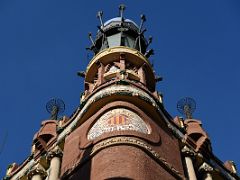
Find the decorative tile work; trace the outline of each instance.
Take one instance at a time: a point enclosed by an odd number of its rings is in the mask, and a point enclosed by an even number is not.
[[[87,137],[90,141],[96,138],[104,133],[115,131],[121,131],[128,130],[137,131],[146,134],[150,134],[150,131],[146,123],[135,113],[131,111],[124,108],[118,108],[109,111],[100,117],[90,130]]]

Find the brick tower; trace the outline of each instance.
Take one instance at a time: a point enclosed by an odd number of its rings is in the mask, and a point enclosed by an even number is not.
[[[147,40],[144,36],[143,24],[146,19],[144,15],[141,16],[141,22],[139,26],[131,20],[123,17],[124,5],[119,5],[120,15],[103,23],[102,18],[102,12],[97,13],[100,23],[95,41],[89,34],[92,45],[89,49],[94,52],[94,56],[87,67],[85,72],[79,72],[79,75],[85,78],[83,96],[82,94],[80,105],[70,118],[66,117],[58,121],[55,107],[51,120],[43,121],[40,129],[35,135],[33,139],[32,154],[19,166],[14,163],[9,166],[5,179],[23,179],[41,180],[45,179],[54,180],[60,179],[67,180],[102,180],[113,179],[155,180],[188,179],[192,180],[201,179],[215,179],[219,180],[230,179],[239,179],[236,173],[236,169],[232,161],[228,161],[224,164],[213,155],[209,138],[207,134],[203,129],[200,121],[193,119],[189,116],[184,120],[178,117],[173,119],[167,112],[163,105],[162,96],[156,90],[156,82],[162,79],[155,75],[152,66],[148,59],[153,53],[152,49],[148,50],[151,39]]]

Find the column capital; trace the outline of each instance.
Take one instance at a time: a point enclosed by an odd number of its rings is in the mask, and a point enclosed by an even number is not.
[[[43,180],[47,175],[47,173],[43,167],[39,164],[36,165],[30,169],[30,170],[27,174],[27,179],[32,179],[32,177],[36,175],[40,175],[42,178]]]
[[[199,168],[199,171],[210,172],[211,172],[215,169],[213,167],[208,164],[209,163],[204,162]]]
[[[62,157],[63,153],[61,149],[59,148],[61,147],[56,146],[56,147],[47,153],[47,159],[50,160],[54,157]]]
[[[196,155],[196,152],[188,147],[186,146],[184,146],[181,151],[185,156],[187,156],[191,157]]]

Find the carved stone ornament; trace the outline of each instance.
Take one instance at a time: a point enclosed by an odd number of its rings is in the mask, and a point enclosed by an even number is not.
[[[47,155],[47,159],[50,160],[54,157],[62,157],[63,153],[61,149],[60,148],[56,146],[53,150],[49,151]]]
[[[102,115],[93,126],[90,130],[87,137],[90,141],[105,133],[115,131],[119,131],[130,130],[139,132],[145,134],[150,134],[150,130],[148,126],[141,117],[140,117],[134,112],[124,108],[118,108],[109,111]]]
[[[193,150],[186,146],[184,146],[182,150],[182,154],[183,152],[184,156],[187,156],[192,157],[196,155],[196,154]]]
[[[34,166],[28,173],[27,175],[28,179],[32,179],[32,177],[36,175],[40,175],[43,179],[47,176],[47,172],[45,170],[42,166],[38,164],[39,165]]]
[[[210,172],[212,172],[214,170],[213,167],[212,167],[208,164],[204,162],[199,168],[199,171]]]

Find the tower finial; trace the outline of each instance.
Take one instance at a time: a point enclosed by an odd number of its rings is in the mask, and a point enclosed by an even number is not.
[[[56,98],[52,98],[54,99],[49,100],[46,105],[46,109],[51,115],[50,119],[55,120],[57,120],[58,116],[58,114],[64,112],[65,108],[65,102],[64,104],[63,100]]]
[[[101,27],[103,27],[104,26],[102,18],[103,14],[103,11],[98,11],[97,16],[97,17],[100,21]]]
[[[122,20],[123,20],[123,13],[126,8],[127,7],[123,4],[120,4],[119,7],[119,14]]]
[[[196,103],[194,99],[189,97],[185,97],[185,98],[180,99],[177,104],[177,108],[180,113],[186,116],[187,119],[191,119],[192,117],[192,113],[195,111],[196,107]]]

